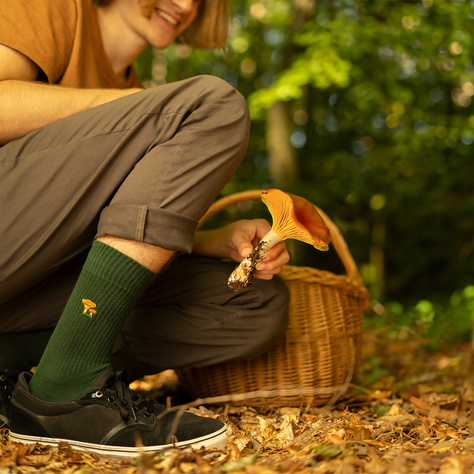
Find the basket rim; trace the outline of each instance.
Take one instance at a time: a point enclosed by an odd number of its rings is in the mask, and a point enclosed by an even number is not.
[[[343,289],[352,294],[356,294],[368,300],[369,296],[368,290],[362,285],[357,284],[345,275],[341,275],[330,272],[331,271],[317,269],[312,267],[291,265],[286,264],[278,276],[285,281],[300,281],[308,283],[315,283],[323,286]]]

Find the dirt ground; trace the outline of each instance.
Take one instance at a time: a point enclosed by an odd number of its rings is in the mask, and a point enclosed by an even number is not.
[[[468,343],[456,347],[429,351],[423,348],[424,342],[417,336],[389,338],[384,331],[366,333],[363,346],[362,361],[355,379],[345,396],[332,407],[291,407],[263,410],[245,406],[196,407],[191,409],[206,416],[213,416],[227,423],[230,436],[225,450],[211,452],[175,451],[167,455],[144,456],[130,461],[114,461],[76,452],[66,445],[55,451],[49,448],[28,447],[9,442],[6,429],[0,429],[0,473],[60,472],[73,473],[194,473],[211,474],[232,473],[239,474],[316,473],[326,474],[339,473],[414,474],[418,473],[467,474],[474,473],[474,376],[473,345]],[[169,371],[135,383],[134,388],[154,398],[170,396],[174,404],[185,401],[174,372]]]

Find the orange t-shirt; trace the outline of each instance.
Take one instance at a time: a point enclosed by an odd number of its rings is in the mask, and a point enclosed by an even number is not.
[[[42,72],[38,80],[54,84],[79,88],[125,88],[142,86],[131,66],[125,79],[114,72],[103,48],[97,17],[97,7],[89,0],[0,0],[0,43],[19,51],[38,65]]]

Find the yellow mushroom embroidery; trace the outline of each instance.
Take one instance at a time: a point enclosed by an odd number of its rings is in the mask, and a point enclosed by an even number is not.
[[[97,314],[97,310],[92,309],[96,307],[96,304],[90,300],[86,299],[82,299],[82,302],[84,306],[84,309],[83,314],[89,317],[90,318],[92,318],[94,314]]]

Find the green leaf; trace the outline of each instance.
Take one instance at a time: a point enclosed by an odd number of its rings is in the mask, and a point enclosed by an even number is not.
[[[246,465],[251,465],[256,462],[258,458],[258,454],[256,453],[245,457],[238,460],[227,463],[220,467],[220,471],[227,473],[235,471],[244,469]]]

